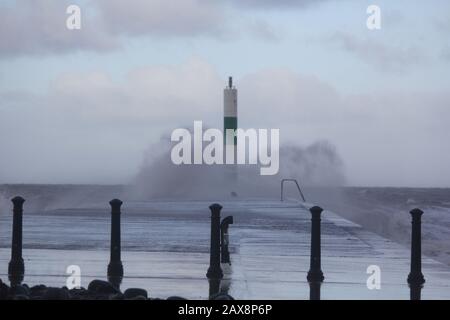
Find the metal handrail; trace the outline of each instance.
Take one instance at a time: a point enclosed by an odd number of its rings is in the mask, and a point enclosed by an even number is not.
[[[282,179],[281,182],[281,201],[283,201],[283,194],[284,186],[284,182],[295,182],[296,185],[301,197],[304,203],[305,202],[306,202],[305,198],[298,183],[296,179]]]

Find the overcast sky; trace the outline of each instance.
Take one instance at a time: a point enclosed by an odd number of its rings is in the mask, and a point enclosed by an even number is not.
[[[319,140],[327,140],[335,145],[345,165],[349,185],[450,187],[450,2],[445,0],[417,1],[383,0],[246,0],[70,0],[0,0],[0,183],[128,183],[136,173],[147,150],[161,135],[181,126],[192,127],[194,120],[203,120],[210,126],[222,127],[222,91],[229,75],[233,75],[239,91],[240,127],[280,128],[281,144],[290,142],[307,145]],[[66,28],[66,9],[71,3],[81,6],[82,29],[71,31]],[[382,8],[382,30],[367,30],[367,6],[374,3]]]

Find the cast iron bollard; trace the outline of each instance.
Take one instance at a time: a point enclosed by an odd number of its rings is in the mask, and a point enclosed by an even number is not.
[[[310,292],[310,300],[320,300],[321,298],[321,286],[322,282],[316,281],[312,282],[309,282]]]
[[[26,200],[21,197],[17,196],[11,200],[13,203],[13,226],[12,239],[11,256],[11,260],[8,266],[8,274],[11,286],[18,285],[23,281],[25,268],[24,267],[24,262],[22,256],[22,225],[23,209],[23,205]]]
[[[213,297],[220,293],[221,289],[221,284],[222,280],[218,278],[210,278],[209,280],[208,278],[209,288],[209,300],[212,300]]]
[[[310,210],[312,216],[311,241],[310,268],[310,269],[307,275],[307,279],[310,284],[310,299],[314,300],[315,299],[320,298],[320,284],[324,279],[323,273],[321,269],[321,233],[320,228],[321,214],[323,209],[317,206],[313,206]]]
[[[223,207],[219,204],[215,203],[210,206],[211,214],[211,231],[210,254],[210,265],[206,274],[207,278],[219,279],[223,279],[223,274],[220,263],[220,212]]]
[[[223,263],[227,263],[232,264],[230,263],[229,242],[229,238],[228,229],[230,224],[233,224],[233,216],[229,216],[225,218],[221,222],[220,226],[221,234],[221,262]]]
[[[110,260],[107,271],[108,281],[119,289],[123,276],[123,266],[121,260],[121,231],[120,220],[122,200],[114,199],[110,201],[111,209],[111,239],[110,256]]]
[[[411,267],[410,272],[408,276],[407,281],[410,287],[410,296],[411,300],[420,300],[421,289],[425,281],[421,268],[421,218],[423,211],[417,208],[410,211],[412,218],[411,255]]]

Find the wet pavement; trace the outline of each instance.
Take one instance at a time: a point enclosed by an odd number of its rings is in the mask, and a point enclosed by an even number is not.
[[[169,201],[125,202],[122,208],[122,258],[125,274],[121,288],[140,287],[148,290],[149,296],[163,298],[174,295],[200,299],[207,299],[209,290],[209,283],[205,276],[209,262],[210,213],[208,207],[212,202],[198,201]],[[224,265],[225,279],[221,282],[222,289],[238,299],[309,299],[309,287],[305,277],[309,267],[310,233],[310,213],[303,204],[292,201],[285,202],[254,199],[245,201],[222,201],[222,218],[228,215],[234,215],[234,224],[230,226],[230,246],[232,266]],[[410,253],[409,249],[365,230],[361,227],[328,211],[322,213],[322,267],[325,277],[321,290],[321,299],[409,299],[409,290],[406,280],[409,270]],[[30,285],[43,284],[54,286],[64,286],[67,278],[66,269],[69,265],[80,265],[82,286],[87,286],[92,279],[105,279],[109,255],[110,214],[108,206],[99,205],[91,208],[65,208],[24,214],[24,256],[26,273],[24,282]],[[422,291],[422,299],[450,299],[450,271],[448,267],[432,259],[423,257],[423,272],[427,281]],[[0,218],[0,278],[7,280],[7,265],[10,258],[11,214],[3,214]],[[370,265],[379,266],[381,271],[381,290],[368,290],[366,283],[368,278],[367,269]]]

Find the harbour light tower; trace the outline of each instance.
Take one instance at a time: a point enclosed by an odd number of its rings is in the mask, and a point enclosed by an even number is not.
[[[227,173],[227,177],[234,186],[236,187],[238,175],[237,168],[237,138],[235,134],[238,127],[237,106],[237,89],[233,85],[233,78],[229,76],[228,85],[224,90],[224,134],[225,156],[225,163],[231,167],[226,171]]]
[[[232,77],[229,77],[228,86],[224,90],[224,132],[225,142],[226,146],[233,145],[235,150],[237,143],[237,139],[234,135],[234,139],[226,139],[227,129],[231,129],[234,133],[237,128],[237,89],[233,86],[233,82]]]

